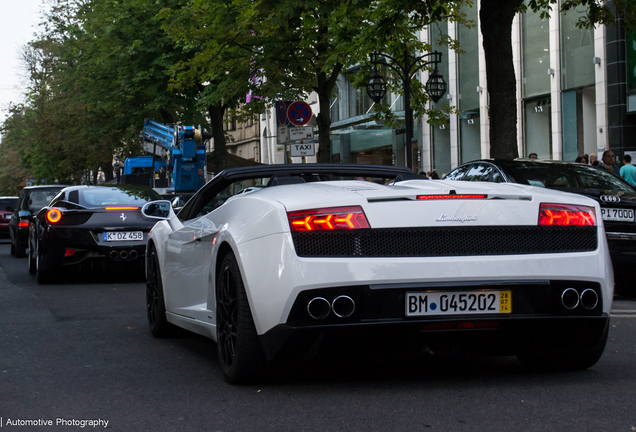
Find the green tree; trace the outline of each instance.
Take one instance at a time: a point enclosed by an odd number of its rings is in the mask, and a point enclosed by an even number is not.
[[[191,53],[189,57],[173,64],[170,86],[171,91],[180,92],[196,89],[198,93],[196,107],[199,111],[207,113],[209,117],[214,141],[214,157],[212,161],[214,171],[218,172],[228,167],[225,130],[223,126],[225,114],[229,112],[251,114],[262,110],[262,101],[258,100],[245,106],[246,96],[254,85],[253,81],[258,75],[254,65],[253,25],[246,20],[253,6],[249,0],[189,0],[182,4],[164,8],[159,16],[162,21],[162,28],[169,33],[178,49]]]

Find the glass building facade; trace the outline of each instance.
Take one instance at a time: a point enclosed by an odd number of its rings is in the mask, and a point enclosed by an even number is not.
[[[576,24],[584,11],[575,9],[565,14],[555,12],[544,18],[528,9],[526,13],[516,17],[513,23],[512,40],[517,89],[517,144],[520,158],[535,152],[541,159],[557,159],[571,161],[582,154],[599,153],[610,148],[620,156],[625,151],[636,151],[636,33],[626,36],[619,27],[598,27],[594,29],[578,29]],[[429,125],[427,118],[415,119],[413,139],[413,169],[421,171],[435,170],[442,175],[464,162],[490,156],[489,130],[491,126],[488,114],[489,104],[484,55],[479,24],[479,2],[462,10],[476,25],[471,27],[442,21],[421,32],[419,38],[431,44],[431,50],[443,53],[439,70],[448,84],[448,94],[437,103],[438,107],[449,105],[456,110],[443,124]],[[331,101],[332,139],[331,160],[335,162],[383,164],[405,166],[405,125],[392,128],[372,120],[374,105],[363,88],[357,88],[350,82],[355,69],[341,75]],[[391,108],[398,119],[404,119],[403,97],[388,91],[381,103]],[[440,35],[448,35],[459,42],[462,52],[456,52],[443,43]],[[385,79],[391,79],[389,71],[385,66],[380,70]],[[267,130],[275,130],[275,125],[268,125]],[[279,151],[282,146],[269,149]]]

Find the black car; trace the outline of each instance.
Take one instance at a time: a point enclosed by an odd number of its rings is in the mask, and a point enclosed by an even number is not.
[[[106,270],[143,273],[144,267],[145,248],[149,231],[157,221],[141,215],[141,207],[148,202],[162,199],[160,195],[150,188],[132,185],[109,185],[105,186],[75,186],[64,188],[54,197],[50,203],[39,211],[29,229],[29,272],[37,275],[38,283],[47,283],[64,271],[89,272]]]
[[[24,188],[19,195],[18,200],[9,223],[9,233],[11,240],[11,254],[17,257],[25,257],[28,245],[28,239],[29,223],[33,220],[33,216],[43,207],[47,205],[54,196],[62,189],[67,186],[61,185],[45,185],[41,186],[29,186]]]
[[[453,180],[497,182],[511,182],[560,190],[585,195],[600,203],[601,209],[614,270],[617,294],[636,296],[633,280],[636,275],[636,189],[621,178],[600,167],[590,166],[578,163],[557,161],[516,159],[518,160],[477,160],[462,165],[451,171],[444,179]]]

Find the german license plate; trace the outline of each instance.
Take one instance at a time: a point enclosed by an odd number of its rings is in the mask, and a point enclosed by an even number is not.
[[[136,231],[134,232],[103,232],[103,241],[107,242],[116,241],[143,241],[143,231]]]
[[[601,208],[602,218],[604,220],[611,221],[634,222],[634,209],[627,209],[605,208]]]
[[[469,314],[492,314],[511,313],[511,291],[489,290],[485,291],[445,292],[410,292],[406,294],[406,316],[410,317],[417,316],[429,316]]]

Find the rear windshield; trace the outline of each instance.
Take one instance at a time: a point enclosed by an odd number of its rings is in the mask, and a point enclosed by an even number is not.
[[[8,209],[9,208],[15,209],[17,201],[17,198],[12,199],[0,199],[0,210],[5,211],[13,211]]]
[[[619,178],[601,168],[592,167],[580,164],[569,164],[565,165],[549,164],[538,164],[536,165],[516,165],[510,168],[514,174],[515,180],[521,183],[526,183],[530,185],[562,190],[575,189],[597,190],[604,191],[622,191],[632,193],[636,192],[634,188]]]
[[[59,192],[63,188],[61,187],[58,188],[45,189],[43,188],[39,189],[30,191],[26,200],[22,203],[22,207],[26,201],[29,210],[33,215],[42,208],[46,206]]]
[[[69,192],[69,200],[84,207],[99,207],[111,205],[128,205],[141,206],[149,201],[160,200],[161,196],[154,191],[149,189],[145,189],[133,188],[124,190],[119,188],[112,187],[90,187],[88,188],[75,190]]]

